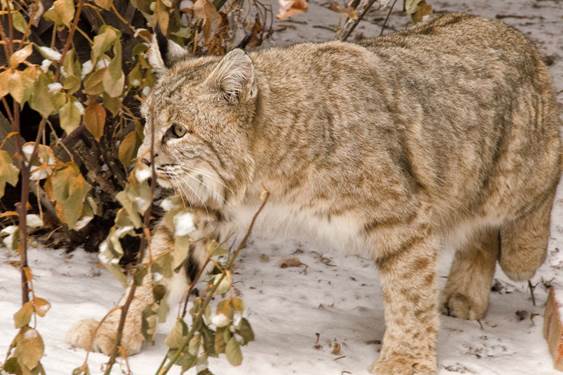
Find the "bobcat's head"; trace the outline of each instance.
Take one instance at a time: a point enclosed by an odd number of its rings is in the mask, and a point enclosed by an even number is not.
[[[138,158],[150,164],[151,135],[154,134],[154,160],[158,183],[165,187],[173,188],[192,205],[219,208],[229,200],[242,196],[246,185],[253,175],[253,159],[250,152],[250,142],[256,104],[257,88],[252,60],[243,50],[235,49],[221,59],[216,57],[190,58],[182,48],[172,42],[158,43],[155,39],[149,53],[149,60],[159,75],[159,80],[142,105],[141,112],[146,120],[144,140],[138,152]]]

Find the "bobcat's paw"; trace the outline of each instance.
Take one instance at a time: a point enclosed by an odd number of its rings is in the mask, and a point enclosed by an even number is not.
[[[383,360],[378,360],[370,367],[370,372],[375,375],[436,375],[437,373],[436,365],[431,361],[421,359],[417,359],[409,356],[393,355]]]
[[[466,320],[479,320],[485,317],[488,305],[488,301],[477,301],[460,293],[455,293],[444,297],[442,304],[442,314]]]
[[[118,322],[111,320],[111,315],[98,329],[96,333],[99,322],[91,319],[79,321],[66,333],[65,341],[72,346],[96,352],[101,352],[110,356],[114,349],[117,332]],[[135,324],[126,324],[124,330],[121,342],[121,347],[126,350],[128,356],[140,352],[144,339],[141,331],[141,327],[135,327]]]

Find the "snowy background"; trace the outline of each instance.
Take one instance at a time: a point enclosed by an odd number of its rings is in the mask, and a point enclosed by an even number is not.
[[[367,374],[367,368],[377,356],[384,329],[382,300],[375,268],[370,260],[355,256],[343,256],[338,250],[304,240],[281,238],[267,239],[257,235],[242,255],[235,281],[248,306],[248,315],[258,339],[243,349],[245,359],[241,367],[231,368],[224,359],[210,361],[210,368],[215,374],[242,375],[326,375]],[[498,270],[488,315],[481,323],[442,317],[439,348],[440,374],[519,375],[545,375],[556,374],[542,334],[543,309],[546,299],[545,283],[563,287],[563,186],[560,185],[553,214],[548,260],[533,279],[537,306],[533,306],[527,284],[511,282]],[[32,249],[30,255],[37,293],[51,302],[52,310],[37,323],[46,343],[46,352],[43,362],[48,374],[68,374],[83,361],[84,351],[69,348],[64,342],[65,331],[78,319],[101,318],[120,297],[122,290],[117,281],[99,265],[95,255],[78,252],[68,255],[60,251]],[[547,56],[558,93],[558,100],[563,106],[563,1],[541,0],[488,1],[480,0],[454,2],[430,0],[436,11],[465,11],[493,18],[500,18],[529,35]],[[270,45],[282,45],[294,42],[328,40],[335,38],[330,29],[343,18],[326,8],[328,4],[313,2],[308,12],[289,21],[278,22]],[[18,309],[20,296],[19,271],[13,266],[17,256],[5,249],[0,249],[0,355],[4,355],[15,332],[11,315]],[[153,374],[165,352],[163,341],[167,327],[162,327],[156,345],[129,359],[133,374]],[[373,12],[356,30],[365,36],[378,35],[383,12]],[[445,253],[441,259],[439,271],[441,283],[445,281],[452,254]],[[89,360],[91,370],[97,374],[107,357],[94,353]],[[304,266],[281,269],[280,262],[289,257],[298,257]],[[404,27],[405,18],[394,12],[389,26],[398,30]],[[333,347],[340,345],[340,352],[333,355]],[[120,368],[116,365],[113,373],[120,374]]]

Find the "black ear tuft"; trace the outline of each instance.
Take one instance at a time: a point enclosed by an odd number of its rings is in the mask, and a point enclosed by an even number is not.
[[[167,39],[165,35],[164,36],[158,27],[154,32],[148,53],[147,54],[148,60],[155,71],[159,74],[163,74],[177,62],[188,57],[189,55],[188,51],[178,44],[171,40]]]
[[[159,27],[157,27],[155,31],[156,39],[159,51],[161,56],[162,56],[163,62],[166,67],[166,68],[170,68],[171,65],[167,58],[169,49],[168,46],[169,45],[168,41],[166,37],[161,31]]]

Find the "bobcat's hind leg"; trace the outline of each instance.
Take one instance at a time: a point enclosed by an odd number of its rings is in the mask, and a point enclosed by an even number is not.
[[[501,229],[501,242],[499,258],[500,266],[507,276],[516,281],[523,281],[531,279],[538,268],[542,265],[546,258],[550,229],[550,221],[551,211],[555,194],[554,188],[544,199],[540,204],[531,211],[512,221],[504,224]]]
[[[457,251],[451,267],[446,286],[442,293],[441,300],[442,312],[447,315],[469,320],[478,320],[484,317],[488,307],[490,291],[495,269],[498,251],[498,229],[481,229],[476,233],[464,244]]]
[[[121,310],[116,308],[107,317],[100,326],[97,320],[90,319],[77,322],[67,333],[66,342],[72,346],[94,351],[102,352],[109,355],[114,349]],[[136,291],[128,312],[123,331],[121,346],[130,356],[140,351],[145,340],[142,331],[142,314],[145,308],[153,302],[152,282],[150,275],[146,275],[141,285],[137,287]],[[190,267],[193,268],[193,262],[197,262],[201,254],[205,253],[205,241],[195,241],[191,250],[190,259],[187,270],[181,269],[172,273],[172,277],[166,278],[158,282],[164,285],[168,288],[183,288],[183,290],[167,291],[175,294],[182,294],[189,286],[186,271],[190,272]],[[162,223],[157,226],[152,237],[151,248],[152,256],[156,257],[175,248],[171,231]],[[199,213],[195,211],[194,216],[195,229],[190,235],[195,240],[202,238],[208,238],[216,233],[216,221],[206,213]],[[122,306],[126,300],[129,290],[128,288],[118,305]],[[196,264],[196,268],[202,265]]]

